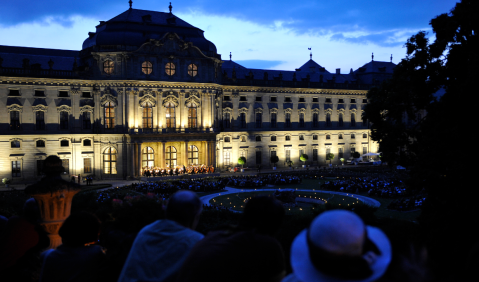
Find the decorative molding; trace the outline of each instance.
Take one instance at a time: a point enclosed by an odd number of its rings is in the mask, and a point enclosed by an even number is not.
[[[263,113],[263,109],[261,108],[257,108],[256,110],[255,108],[255,113],[261,113],[262,114]]]
[[[248,111],[248,109],[244,107],[240,109],[239,110],[240,115],[241,113],[245,113],[245,115]]]
[[[276,108],[271,108],[270,111],[270,113],[276,113],[277,114],[278,113],[278,109]]]
[[[71,113],[71,107],[66,105],[62,105],[62,106],[57,107],[57,111],[60,112],[65,111],[69,113]]]
[[[319,114],[320,110],[316,108],[317,109],[313,109],[312,112],[313,113]]]
[[[21,113],[23,110],[23,106],[17,104],[13,104],[9,106],[7,106],[7,110],[10,114],[11,111],[19,111]]]
[[[164,108],[169,103],[173,103],[177,108],[179,105],[178,98],[172,94],[170,94],[174,92],[172,90],[169,95],[167,97],[163,99],[162,104]]]
[[[186,106],[188,103],[192,103],[194,104],[198,107],[202,106],[201,105],[201,102],[199,98],[195,95],[190,94],[190,96],[186,99],[185,104]]]
[[[223,109],[223,112],[226,113],[230,113],[230,114],[234,111],[229,107],[227,107]]]
[[[284,110],[285,114],[287,113],[292,114],[292,109],[290,108],[288,108]]]
[[[302,108],[303,109],[299,109],[299,113],[301,113],[305,114],[306,113],[306,109]]]
[[[34,112],[40,111],[44,112],[47,112],[48,106],[42,105],[40,104],[36,106],[32,106],[33,113]]]
[[[117,106],[117,101],[116,97],[109,93],[105,93],[101,98],[101,104],[103,107],[106,103],[110,102],[114,104],[114,106]]]
[[[325,114],[326,113],[332,114],[332,109],[329,109],[325,110]]]
[[[240,94],[240,92],[238,91],[233,91],[232,93],[232,97],[235,98],[239,98]]]
[[[151,90],[148,94],[144,94],[144,96],[140,98],[139,104],[143,107],[148,103],[152,104],[152,107],[155,107],[156,105],[156,97],[152,94]]]
[[[93,113],[94,109],[95,108],[89,105],[86,105],[80,108],[80,113],[88,112]]]

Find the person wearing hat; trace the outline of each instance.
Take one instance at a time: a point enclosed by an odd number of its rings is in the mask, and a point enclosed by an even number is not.
[[[385,234],[380,229],[370,226],[366,226],[360,218],[352,212],[344,210],[334,210],[324,212],[314,219],[309,227],[301,232],[295,239],[291,248],[291,265],[294,272],[286,277],[282,282],[311,282],[315,281],[340,282],[352,281],[357,282],[368,282],[378,280],[386,271],[391,261],[392,254],[390,242]]]

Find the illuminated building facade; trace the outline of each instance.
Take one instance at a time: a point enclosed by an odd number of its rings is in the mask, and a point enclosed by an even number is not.
[[[340,163],[339,158],[349,159],[352,152],[377,152],[377,145],[370,141],[367,121],[360,119],[366,93],[371,86],[390,76],[394,63],[373,61],[348,74],[330,73],[311,59],[300,68],[293,71],[276,71],[245,68],[231,60],[222,61],[214,44],[205,38],[202,31],[170,13],[130,9],[108,21],[100,23],[84,42],[81,51],[0,46],[0,119],[1,177],[24,180],[41,177],[42,161],[49,155],[59,155],[68,174],[85,176],[92,175],[100,179],[138,177],[144,167],[170,167],[197,164],[211,165],[221,169],[236,165],[240,156],[246,157],[248,167],[271,167],[270,156],[274,154],[279,157],[278,167],[283,167],[289,159],[297,166],[301,152],[309,155],[308,165],[325,165],[325,153],[332,152],[337,156],[332,163]]]

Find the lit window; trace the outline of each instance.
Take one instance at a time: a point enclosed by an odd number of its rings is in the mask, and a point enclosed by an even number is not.
[[[188,128],[196,128],[197,126],[197,108],[196,104],[192,103],[188,103],[187,105],[188,111]]]
[[[92,158],[84,158],[84,173],[90,173],[92,172],[91,159]]]
[[[189,76],[195,77],[198,73],[198,68],[195,64],[191,64],[189,65],[188,66],[188,75],[191,75]]]
[[[172,167],[176,166],[177,162],[177,152],[176,148],[172,146],[168,146],[166,149],[166,163],[167,167]]]
[[[188,146],[188,164],[199,164],[199,152],[197,147],[193,145],[189,145],[191,146]]]
[[[166,124],[167,128],[176,128],[175,113],[175,106],[173,103],[170,103],[166,104]]]
[[[116,164],[117,158],[117,152],[115,148],[109,147],[104,151],[103,158],[103,170],[105,174],[117,174]]]
[[[153,148],[149,147],[147,147],[142,150],[142,166],[143,168],[148,167],[154,167],[154,152]]]
[[[108,60],[103,63],[103,69],[106,74],[112,74],[114,70],[114,62],[110,60]]]
[[[147,61],[144,61],[142,64],[142,72],[147,75],[151,74],[152,72],[152,66],[151,62]]]
[[[104,124],[106,129],[110,129],[114,128],[115,124],[115,119],[114,104],[110,102],[106,102],[105,105],[104,109],[105,113],[104,117],[105,119],[105,124]]]
[[[143,107],[142,113],[143,125],[143,129],[152,129],[153,127],[153,111],[152,104],[148,102],[146,102]]]
[[[165,66],[165,71],[168,76],[171,76],[175,74],[175,70],[176,68],[174,63],[167,63]]]

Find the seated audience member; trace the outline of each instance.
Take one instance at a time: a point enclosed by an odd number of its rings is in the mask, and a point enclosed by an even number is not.
[[[285,273],[284,253],[278,241],[271,236],[278,231],[284,216],[284,209],[279,201],[271,197],[261,196],[253,198],[247,202],[242,219],[238,227],[229,229],[211,232],[194,247],[181,269],[177,281],[206,281],[210,282],[221,281],[233,282],[238,281],[258,282],[273,281],[281,281]]]
[[[314,219],[309,228],[302,231],[295,239],[291,248],[291,265],[294,272],[285,278],[282,282],[339,281],[355,281],[359,282],[376,281],[386,272],[392,256],[390,243],[387,237],[380,229],[365,225],[357,215],[349,211],[341,210],[325,211]]]
[[[190,191],[179,191],[172,195],[166,209],[166,219],[157,221],[143,228],[138,234],[134,242],[124,266],[120,275],[119,282],[136,281],[175,281],[179,269],[193,246],[205,236],[194,230],[198,223],[202,207],[201,201],[195,193]]]
[[[66,219],[59,231],[59,234],[62,239],[62,244],[54,250],[48,250],[43,255],[43,266],[40,281],[47,282],[82,281],[86,281],[90,282],[95,281],[99,270],[105,260],[105,256],[100,246],[94,244],[98,242],[100,227],[100,223],[94,215],[84,212],[73,214]]]

